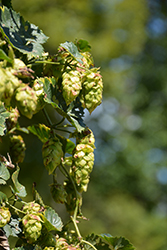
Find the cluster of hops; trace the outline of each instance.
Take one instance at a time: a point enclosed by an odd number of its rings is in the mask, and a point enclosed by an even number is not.
[[[41,207],[38,203],[34,202],[30,202],[28,203],[25,205],[24,205],[22,210],[24,211],[22,212],[29,213],[36,213],[40,212],[41,208]]]
[[[80,99],[83,107],[87,109],[90,113],[99,105],[101,104],[102,100],[102,96],[103,86],[102,77],[99,72],[97,68],[92,68],[84,74],[82,81],[83,81],[83,85]]]
[[[7,118],[6,123],[8,130],[10,130],[15,127],[18,121],[19,116],[20,116],[19,112],[17,108],[14,108],[10,109],[10,115],[8,119]]]
[[[4,227],[7,223],[9,223],[11,216],[11,214],[8,208],[4,207],[1,207],[0,210],[0,227]]]
[[[5,68],[0,68],[0,80],[1,78],[0,87],[0,95],[1,101],[5,103],[6,106],[9,106],[13,95],[15,90],[20,84],[18,78],[13,75],[12,72],[11,68],[9,68],[3,69]]]
[[[95,141],[94,136],[91,130],[90,129],[86,129],[77,139],[77,144],[73,154],[73,160],[72,175],[73,175],[78,187],[78,189],[80,192],[85,191],[87,190],[87,186],[89,181],[89,175],[91,172],[93,168],[94,160],[94,150],[95,146],[94,145]]]
[[[62,74],[62,90],[63,96],[65,100],[67,105],[68,105],[73,101],[74,101],[79,94],[82,87],[81,84],[81,75],[79,71],[77,70],[68,70]]]
[[[42,150],[42,154],[44,166],[45,166],[49,173],[49,174],[53,173],[53,172],[56,168],[61,163],[61,159],[63,156],[63,154],[62,145],[58,138],[54,137],[56,138],[52,138],[43,144]]]
[[[25,153],[26,147],[23,139],[22,136],[18,135],[12,135],[10,138],[11,145],[10,146],[10,154],[12,158],[12,161],[15,163],[23,162],[25,155]]]
[[[23,230],[24,233],[27,240],[30,244],[34,242],[38,239],[41,234],[42,226],[43,221],[42,220],[39,213],[28,213],[22,218]]]
[[[63,186],[63,185],[60,184],[56,182],[50,185],[50,191],[53,198],[56,203],[62,203],[62,204],[66,202],[67,193],[66,192]]]
[[[14,75],[15,75],[19,78],[23,79],[28,78],[32,78],[32,79],[34,78],[32,74],[33,73],[35,72],[31,69],[27,67],[26,66],[23,61],[18,58],[15,58],[14,61],[14,69],[12,71]]]

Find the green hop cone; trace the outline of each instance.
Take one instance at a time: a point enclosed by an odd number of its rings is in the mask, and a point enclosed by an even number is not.
[[[64,188],[67,194],[66,199],[65,205],[66,207],[67,212],[70,212],[68,213],[72,215],[72,213],[73,215],[76,207],[76,202],[77,198],[76,197],[76,193],[74,189],[73,184],[72,185],[71,181],[67,180],[64,183]]]
[[[56,203],[60,203],[64,204],[66,201],[67,194],[63,186],[64,185],[62,185],[58,183],[54,183],[50,185],[50,188],[51,194],[53,198]]]
[[[10,138],[10,143],[11,141],[10,148],[10,154],[13,162],[16,163],[23,162],[25,155],[25,153],[26,147],[23,139],[22,136],[18,135],[12,135]]]
[[[79,71],[77,70],[70,70],[68,71],[63,73],[62,76],[62,88],[63,96],[65,100],[67,105],[68,105],[73,101],[74,101],[79,94],[82,87],[81,84],[81,75]]]
[[[53,138],[47,141],[47,142],[43,144],[42,150],[42,154],[44,166],[45,166],[49,173],[49,174],[53,173],[53,172],[56,168],[61,163],[61,159],[63,156],[62,144],[61,143],[57,138]]]
[[[91,114],[95,108],[102,103],[102,96],[103,86],[102,77],[99,72],[97,68],[92,68],[84,75],[82,80],[83,84],[82,92],[81,93],[80,100],[82,104],[83,107],[87,109]]]
[[[40,211],[41,207],[38,203],[33,202],[29,202],[31,203],[26,203],[28,204],[24,205],[23,210],[23,212],[29,213],[33,214],[31,213],[36,213]]]
[[[11,216],[11,214],[8,208],[4,207],[1,207],[0,210],[0,227],[4,227],[7,223],[9,223]]]
[[[0,69],[0,77],[1,81],[0,86],[0,95],[1,101],[5,103],[6,106],[9,106],[13,95],[15,90],[20,84],[20,83],[17,77],[15,77],[12,73],[11,68],[5,68],[7,69],[1,68]]]
[[[34,90],[26,84],[21,84],[21,86],[16,89],[15,96],[16,104],[18,108],[22,115],[26,116],[27,118],[31,119],[32,117],[36,112],[38,98],[37,97],[35,90]]]
[[[45,103],[44,99],[45,93],[43,87],[43,85],[42,80],[45,78],[40,78],[35,80],[32,88],[35,92],[37,97],[37,103],[35,113],[36,113],[42,109],[44,107]]]
[[[86,193],[89,180],[89,176],[92,171],[94,163],[94,150],[95,146],[94,145],[95,141],[94,136],[91,130],[90,129],[86,129],[83,133],[79,134],[78,135],[77,140],[77,144],[75,149],[73,153],[73,159],[72,174],[75,180],[78,187],[79,192],[85,191]]]
[[[19,112],[17,108],[12,108],[10,111],[10,116],[9,117],[6,121],[6,123],[8,130],[10,130],[15,127],[18,121],[19,116],[20,116]]]
[[[81,59],[83,62],[83,66],[88,69],[94,65],[93,58],[90,52],[81,52],[83,53],[79,53],[84,57]]]
[[[36,213],[36,214],[34,213],[32,214],[27,214],[22,218],[23,230],[23,231],[25,235],[25,237],[30,244],[36,241],[37,241],[37,240],[41,234],[42,227],[42,223],[43,221],[41,219],[40,215]]]

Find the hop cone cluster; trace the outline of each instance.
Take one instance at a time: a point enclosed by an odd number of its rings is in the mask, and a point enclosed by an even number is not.
[[[42,226],[42,221],[40,217],[37,213],[34,213],[30,214],[26,214],[22,219],[23,229],[25,236],[27,240],[30,244],[34,242],[38,239],[41,234]]]
[[[92,68],[84,75],[82,80],[83,82],[83,86],[80,101],[81,99],[82,106],[87,109],[90,113],[99,105],[101,104],[102,100],[102,96],[103,86],[102,77],[99,73],[97,69],[98,68]]]
[[[1,207],[0,210],[0,227],[4,227],[7,223],[9,223],[11,216],[11,214],[8,208],[4,207]]]
[[[37,99],[36,92],[30,87],[26,84],[21,84],[21,86],[16,89],[15,97],[16,103],[17,106],[19,110],[22,114],[23,115],[30,119],[31,119],[34,114],[36,113],[37,105]]]
[[[0,85],[0,95],[1,101],[5,103],[6,106],[9,106],[13,95],[15,90],[20,84],[20,83],[17,77],[15,77],[12,73],[11,68],[5,68],[7,69],[1,68],[0,69],[0,80],[1,78]]]
[[[82,87],[81,84],[81,75],[79,71],[75,70],[71,70],[64,72],[62,75],[62,86],[63,96],[65,100],[67,105],[69,105],[72,101],[76,99],[76,98],[79,94]]]
[[[29,202],[31,203],[26,203],[28,204],[24,205],[23,210],[23,212],[30,213],[38,213],[40,211],[41,207],[38,203],[33,202]]]
[[[73,162],[72,173],[76,182],[78,186],[78,189],[80,192],[85,191],[87,190],[87,186],[89,182],[89,175],[91,172],[93,168],[94,160],[94,147],[95,149],[94,143],[95,141],[94,136],[91,130],[88,129],[84,131],[78,139],[77,137],[77,143],[76,147],[74,151],[73,158]]]
[[[26,147],[23,139],[22,136],[18,135],[12,135],[10,138],[11,145],[10,146],[10,154],[12,158],[12,161],[15,163],[23,162],[25,155],[25,153]]]
[[[63,203],[62,204],[66,202],[67,193],[66,192],[64,188],[61,184],[57,183],[52,183],[54,184],[51,184],[50,188],[51,194],[55,202],[59,203]]]
[[[61,159],[63,156],[62,144],[61,143],[57,138],[53,138],[47,141],[47,142],[43,144],[42,151],[43,161],[44,165],[49,172],[49,174],[51,174],[61,162]]]

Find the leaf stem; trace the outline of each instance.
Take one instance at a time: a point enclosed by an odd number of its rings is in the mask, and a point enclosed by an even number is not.
[[[97,250],[97,248],[89,242],[82,239],[81,242],[82,243],[84,243],[90,246],[95,250]]]

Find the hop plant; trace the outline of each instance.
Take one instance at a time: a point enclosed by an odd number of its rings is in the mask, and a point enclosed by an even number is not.
[[[88,110],[91,114],[95,108],[102,103],[102,96],[103,86],[102,77],[99,72],[97,68],[92,68],[84,75],[82,80],[83,84],[83,86],[80,99],[83,107],[88,109]]]
[[[94,150],[95,146],[94,145],[95,141],[94,136],[91,130],[90,129],[86,129],[77,139],[77,144],[73,154],[73,161],[72,174],[78,186],[78,189],[80,192],[85,191],[86,193],[88,182],[89,184],[89,176],[93,168],[94,162]]]
[[[27,118],[31,119],[34,114],[36,113],[37,109],[37,103],[38,97],[37,99],[36,93],[32,88],[25,84],[22,84],[21,86],[16,89],[15,97],[16,103],[17,106],[22,115],[26,116]]]
[[[0,227],[4,227],[7,223],[9,223],[11,216],[11,214],[8,208],[4,207],[1,207],[0,210]]]
[[[23,230],[24,233],[27,240],[30,244],[34,242],[38,239],[41,234],[42,226],[42,222],[43,222],[40,217],[39,214],[31,213],[33,214],[27,214],[22,218]]]
[[[63,203],[62,204],[66,202],[66,200],[67,194],[63,186],[63,185],[60,184],[56,182],[56,183],[51,184],[50,187],[50,191],[53,198],[55,202],[59,203]]]
[[[40,211],[41,207],[38,203],[32,202],[27,203],[25,206],[24,204],[23,211],[23,212],[28,213],[32,213],[30,214],[35,213],[36,213]]]
[[[43,160],[44,165],[49,172],[49,174],[51,174],[61,162],[61,159],[63,156],[62,144],[61,143],[58,139],[59,138],[53,138],[47,141],[47,142],[43,144],[42,150],[42,154]]]
[[[67,105],[69,105],[72,101],[76,99],[76,98],[79,94],[82,87],[81,86],[81,75],[79,71],[75,70],[70,70],[65,72],[64,72],[62,76],[62,88],[63,96],[65,100]]]
[[[9,106],[13,95],[15,90],[20,84],[20,83],[17,77],[15,77],[12,73],[11,68],[5,68],[7,69],[1,68],[0,69],[0,77],[1,81],[0,86],[0,95],[1,101],[5,103],[6,106]]]
[[[12,158],[12,161],[15,163],[23,162],[25,155],[25,153],[26,147],[23,139],[22,136],[18,135],[12,135],[10,138],[11,145],[10,146],[10,154]]]

